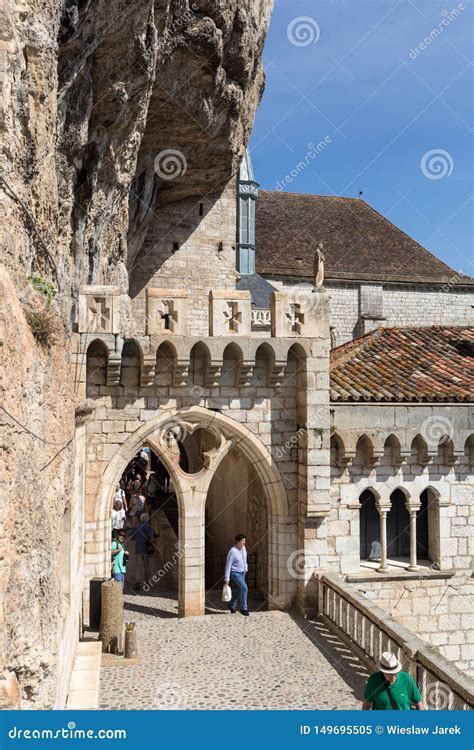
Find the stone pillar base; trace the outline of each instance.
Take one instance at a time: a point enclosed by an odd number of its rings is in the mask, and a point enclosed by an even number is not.
[[[184,592],[179,594],[178,609],[178,617],[201,616],[205,614],[205,604],[203,596],[200,592]]]

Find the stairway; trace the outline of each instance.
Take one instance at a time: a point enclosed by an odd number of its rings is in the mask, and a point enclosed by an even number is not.
[[[157,494],[153,500],[152,507],[154,511],[163,511],[166,516],[176,535],[178,538],[178,529],[179,525],[178,514],[178,508],[176,496],[174,492],[170,491],[168,492],[162,491]]]

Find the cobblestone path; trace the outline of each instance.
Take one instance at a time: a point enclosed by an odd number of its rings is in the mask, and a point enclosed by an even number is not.
[[[160,596],[126,595],[125,620],[135,621],[138,631],[140,664],[131,665],[103,666],[101,674],[99,709],[350,709],[359,707],[366,675],[365,670],[339,639],[321,623],[309,621],[289,613],[256,611],[247,619],[238,612],[232,616],[219,601],[207,608],[211,613],[203,617],[177,619],[177,601],[164,593]]]

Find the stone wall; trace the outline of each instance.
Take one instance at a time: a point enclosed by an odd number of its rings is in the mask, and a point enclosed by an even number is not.
[[[473,551],[471,539],[474,522],[474,472],[473,457],[467,443],[472,431],[472,406],[380,405],[340,404],[332,407],[332,434],[334,444],[340,436],[344,446],[339,455],[333,455],[331,462],[331,486],[332,510],[328,522],[328,537],[332,552],[328,562],[340,567],[342,573],[358,572],[360,559],[359,550],[359,500],[363,490],[370,489],[378,496],[389,498],[395,489],[400,488],[416,503],[424,489],[432,490],[437,511],[437,522],[428,530],[432,532],[432,550],[437,550],[435,561],[441,569],[461,571],[471,568]],[[446,452],[438,442],[444,433],[438,429],[448,430],[453,443]],[[433,443],[428,439],[434,434]]]
[[[474,288],[458,287],[448,284],[430,288],[428,285],[411,286],[398,284],[383,285],[351,282],[347,283],[327,281],[325,285],[329,295],[331,325],[333,329],[333,346],[338,346],[379,326],[419,326],[442,325],[474,325]],[[298,290],[311,288],[310,284],[283,282],[269,279],[276,288],[286,287]]]
[[[474,585],[470,582],[474,547],[474,464],[467,440],[472,430],[472,406],[382,405],[341,404],[333,406],[333,451],[331,464],[331,512],[327,521],[328,553],[327,568],[345,574],[355,587],[363,591],[409,629],[435,646],[459,667],[471,671],[474,667]],[[389,563],[387,574],[376,573],[373,567],[361,566],[360,549],[360,496],[367,488],[387,502],[396,488],[402,488],[409,502],[416,503],[424,489],[429,488],[428,525],[430,559],[423,562],[417,573],[407,573],[399,562]],[[437,445],[443,431],[449,432],[453,446]],[[428,442],[426,446],[414,445],[420,437]],[[336,451],[338,437],[345,445]],[[358,442],[364,435],[370,442]]]
[[[225,478],[225,492],[235,492],[239,483],[253,529],[246,528],[250,542],[262,524],[261,509],[252,506],[252,492],[245,482],[245,476],[256,476],[264,460],[281,483],[286,512],[271,505],[265,483],[268,536],[268,549],[260,550],[258,557],[269,560],[270,599],[288,605],[294,598],[302,567],[309,582],[316,566],[324,562],[325,545],[319,535],[318,518],[329,509],[328,327],[325,300],[318,298],[318,305],[303,319],[315,337],[267,338],[238,336],[190,338],[185,336],[139,337],[140,344],[147,350],[147,363],[154,359],[154,379],[143,384],[143,370],[139,356],[134,360],[124,346],[122,351],[121,374],[110,378],[110,359],[118,357],[115,350],[109,352],[109,363],[97,357],[96,344],[98,340],[115,349],[114,337],[109,333],[95,334],[81,334],[76,337],[77,361],[83,363],[89,351],[87,372],[81,367],[79,392],[95,402],[95,411],[87,425],[86,498],[86,589],[88,577],[103,574],[109,559],[103,532],[108,524],[111,496],[103,503],[103,477],[108,475],[110,465],[133,445],[137,434],[147,435],[147,426],[163,418],[179,420],[182,411],[194,406],[204,407],[207,415],[221,414],[232,421],[253,471]],[[240,426],[244,428],[268,458],[259,458],[258,451],[252,454]],[[278,319],[286,319],[279,305],[286,305],[283,297],[276,306]],[[180,499],[182,516],[186,516],[188,500]],[[120,471],[108,480],[111,488],[121,476]],[[292,570],[288,563],[296,551],[299,557]],[[211,488],[211,510],[217,487]],[[304,606],[305,590],[302,586],[300,605]],[[235,532],[233,527],[226,532],[226,541]],[[227,471],[225,457],[219,471]],[[180,353],[173,356],[173,345]],[[157,440],[151,429],[150,440]],[[201,525],[192,532],[200,533]]]
[[[147,239],[130,273],[130,295],[133,301],[135,332],[139,335],[146,335],[146,287],[185,289],[192,304],[192,314],[188,315],[185,334],[198,336],[207,335],[209,328],[209,293],[211,289],[235,289],[236,279],[236,184],[233,178],[220,195],[203,196],[202,200],[190,199],[168,205],[166,211],[155,216],[151,223]]]
[[[390,581],[386,580],[366,582],[352,585],[363,591],[365,595],[415,634],[438,648],[444,656],[470,675],[474,677],[474,585],[470,573],[458,574],[446,580],[426,580]]]

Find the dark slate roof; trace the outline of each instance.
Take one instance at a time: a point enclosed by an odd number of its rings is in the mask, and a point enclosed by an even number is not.
[[[322,196],[280,192],[260,191],[256,205],[257,273],[273,276],[291,276],[312,279],[315,252],[320,241],[324,243],[326,280],[388,281],[474,285],[474,279],[461,275],[442,262],[362,200],[332,196]]]
[[[331,353],[330,375],[331,379],[331,401],[336,402],[354,401],[401,402],[474,402],[474,327],[449,327],[435,326],[415,328],[381,328],[334,349]]]
[[[260,309],[265,309],[270,308],[270,295],[276,288],[258,274],[253,274],[251,275],[242,275],[237,283],[237,290],[241,290],[250,291],[252,303],[252,307]]]

